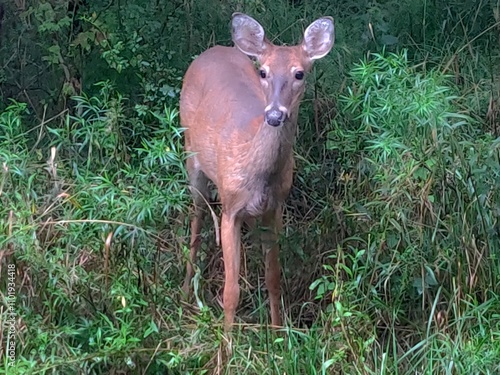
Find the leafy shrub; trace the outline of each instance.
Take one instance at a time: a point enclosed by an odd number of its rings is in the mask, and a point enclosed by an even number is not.
[[[329,148],[334,151],[342,168],[339,180],[341,201],[350,234],[332,257],[336,267],[326,266],[332,276],[325,276],[312,285],[322,299],[330,295],[334,300],[338,299],[332,312],[340,323],[348,317],[367,329],[365,342],[374,342],[384,331],[375,332],[366,325],[367,321],[382,320],[387,327],[418,327],[429,334],[429,326],[438,333],[445,321],[452,326],[450,335],[464,335],[463,326],[458,330],[457,323],[468,308],[454,299],[458,289],[475,294],[480,302],[487,300],[489,292],[498,293],[498,286],[492,273],[498,272],[498,253],[500,245],[497,226],[499,215],[499,140],[484,132],[476,121],[460,110],[460,101],[448,77],[436,70],[420,72],[409,64],[405,53],[372,54],[369,60],[356,65],[351,72],[352,83],[343,97],[344,122],[334,124],[329,134]],[[407,340],[408,349],[420,343],[416,336]],[[478,328],[471,324],[469,335]],[[362,299],[353,300],[353,295],[362,295]],[[397,351],[393,358],[397,364]]]

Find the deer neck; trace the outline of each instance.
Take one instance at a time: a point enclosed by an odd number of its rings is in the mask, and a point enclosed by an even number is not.
[[[254,167],[260,169],[261,174],[267,174],[272,175],[279,174],[288,163],[293,156],[293,147],[295,140],[296,131],[297,127],[296,118],[290,118],[282,125],[278,127],[272,127],[264,122],[253,140],[253,145],[252,149],[254,153],[255,162]]]

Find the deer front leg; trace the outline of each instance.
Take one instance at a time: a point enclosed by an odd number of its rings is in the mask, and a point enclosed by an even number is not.
[[[269,212],[264,215],[262,219],[263,230],[261,237],[263,252],[265,256],[265,279],[269,294],[272,326],[281,326],[280,301],[280,274],[279,249],[278,238],[282,228],[282,209],[280,206],[278,209]]]
[[[235,315],[239,300],[240,289],[239,288],[240,258],[241,236],[241,219],[234,215],[223,211],[221,223],[221,238],[223,254],[225,274],[225,282],[223,296],[225,323],[225,332],[229,331],[234,321]]]

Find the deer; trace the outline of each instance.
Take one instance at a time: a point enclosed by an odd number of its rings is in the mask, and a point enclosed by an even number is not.
[[[294,165],[293,148],[296,136],[299,106],[305,90],[305,79],[312,67],[314,61],[328,55],[334,43],[334,23],[331,17],[319,18],[307,27],[300,44],[292,46],[278,46],[269,41],[262,26],[253,18],[243,13],[233,13],[231,23],[232,47],[214,46],[200,54],[189,66],[184,77],[180,97],[180,122],[185,131],[185,150],[189,155],[186,165],[194,206],[191,224],[190,249],[182,291],[189,296],[194,267],[201,242],[201,233],[205,209],[210,194],[209,179],[217,188],[222,210],[220,233],[224,266],[223,311],[225,331],[230,331],[234,323],[240,292],[241,231],[243,223],[259,220],[263,229],[260,240],[265,259],[265,281],[268,292],[272,327],[281,327],[280,305],[281,301],[281,273],[279,257],[279,238],[283,225],[283,207],[292,185]]]

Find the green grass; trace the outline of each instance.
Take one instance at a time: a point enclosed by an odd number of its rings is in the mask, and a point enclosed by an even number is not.
[[[497,5],[405,1],[345,2],[217,2],[167,2],[159,9],[157,1],[123,2],[81,8],[80,26],[66,19],[67,4],[46,1],[24,11],[5,5],[7,14],[1,37],[14,43],[1,44],[0,104],[0,373],[17,374],[204,374],[500,374],[500,235],[500,142],[498,136]],[[247,234],[237,325],[229,337],[223,334],[220,296],[223,283],[223,265],[210,220],[203,231],[203,249],[194,283],[197,298],[184,302],[180,291],[188,249],[190,200],[185,173],[182,134],[176,109],[182,74],[193,56],[215,43],[229,44],[228,18],[233,10],[246,11],[262,21],[274,41],[290,43],[300,37],[302,27],[319,15],[335,16],[337,43],[332,54],[316,66],[301,110],[294,185],[286,205],[281,257],[283,268],[283,311],[286,325],[278,332],[270,330],[261,251],[254,251]],[[81,72],[83,92],[67,79],[65,69]],[[15,266],[15,299],[9,298],[9,272]],[[14,367],[4,350],[15,340]],[[16,311],[13,325],[8,309]]]

